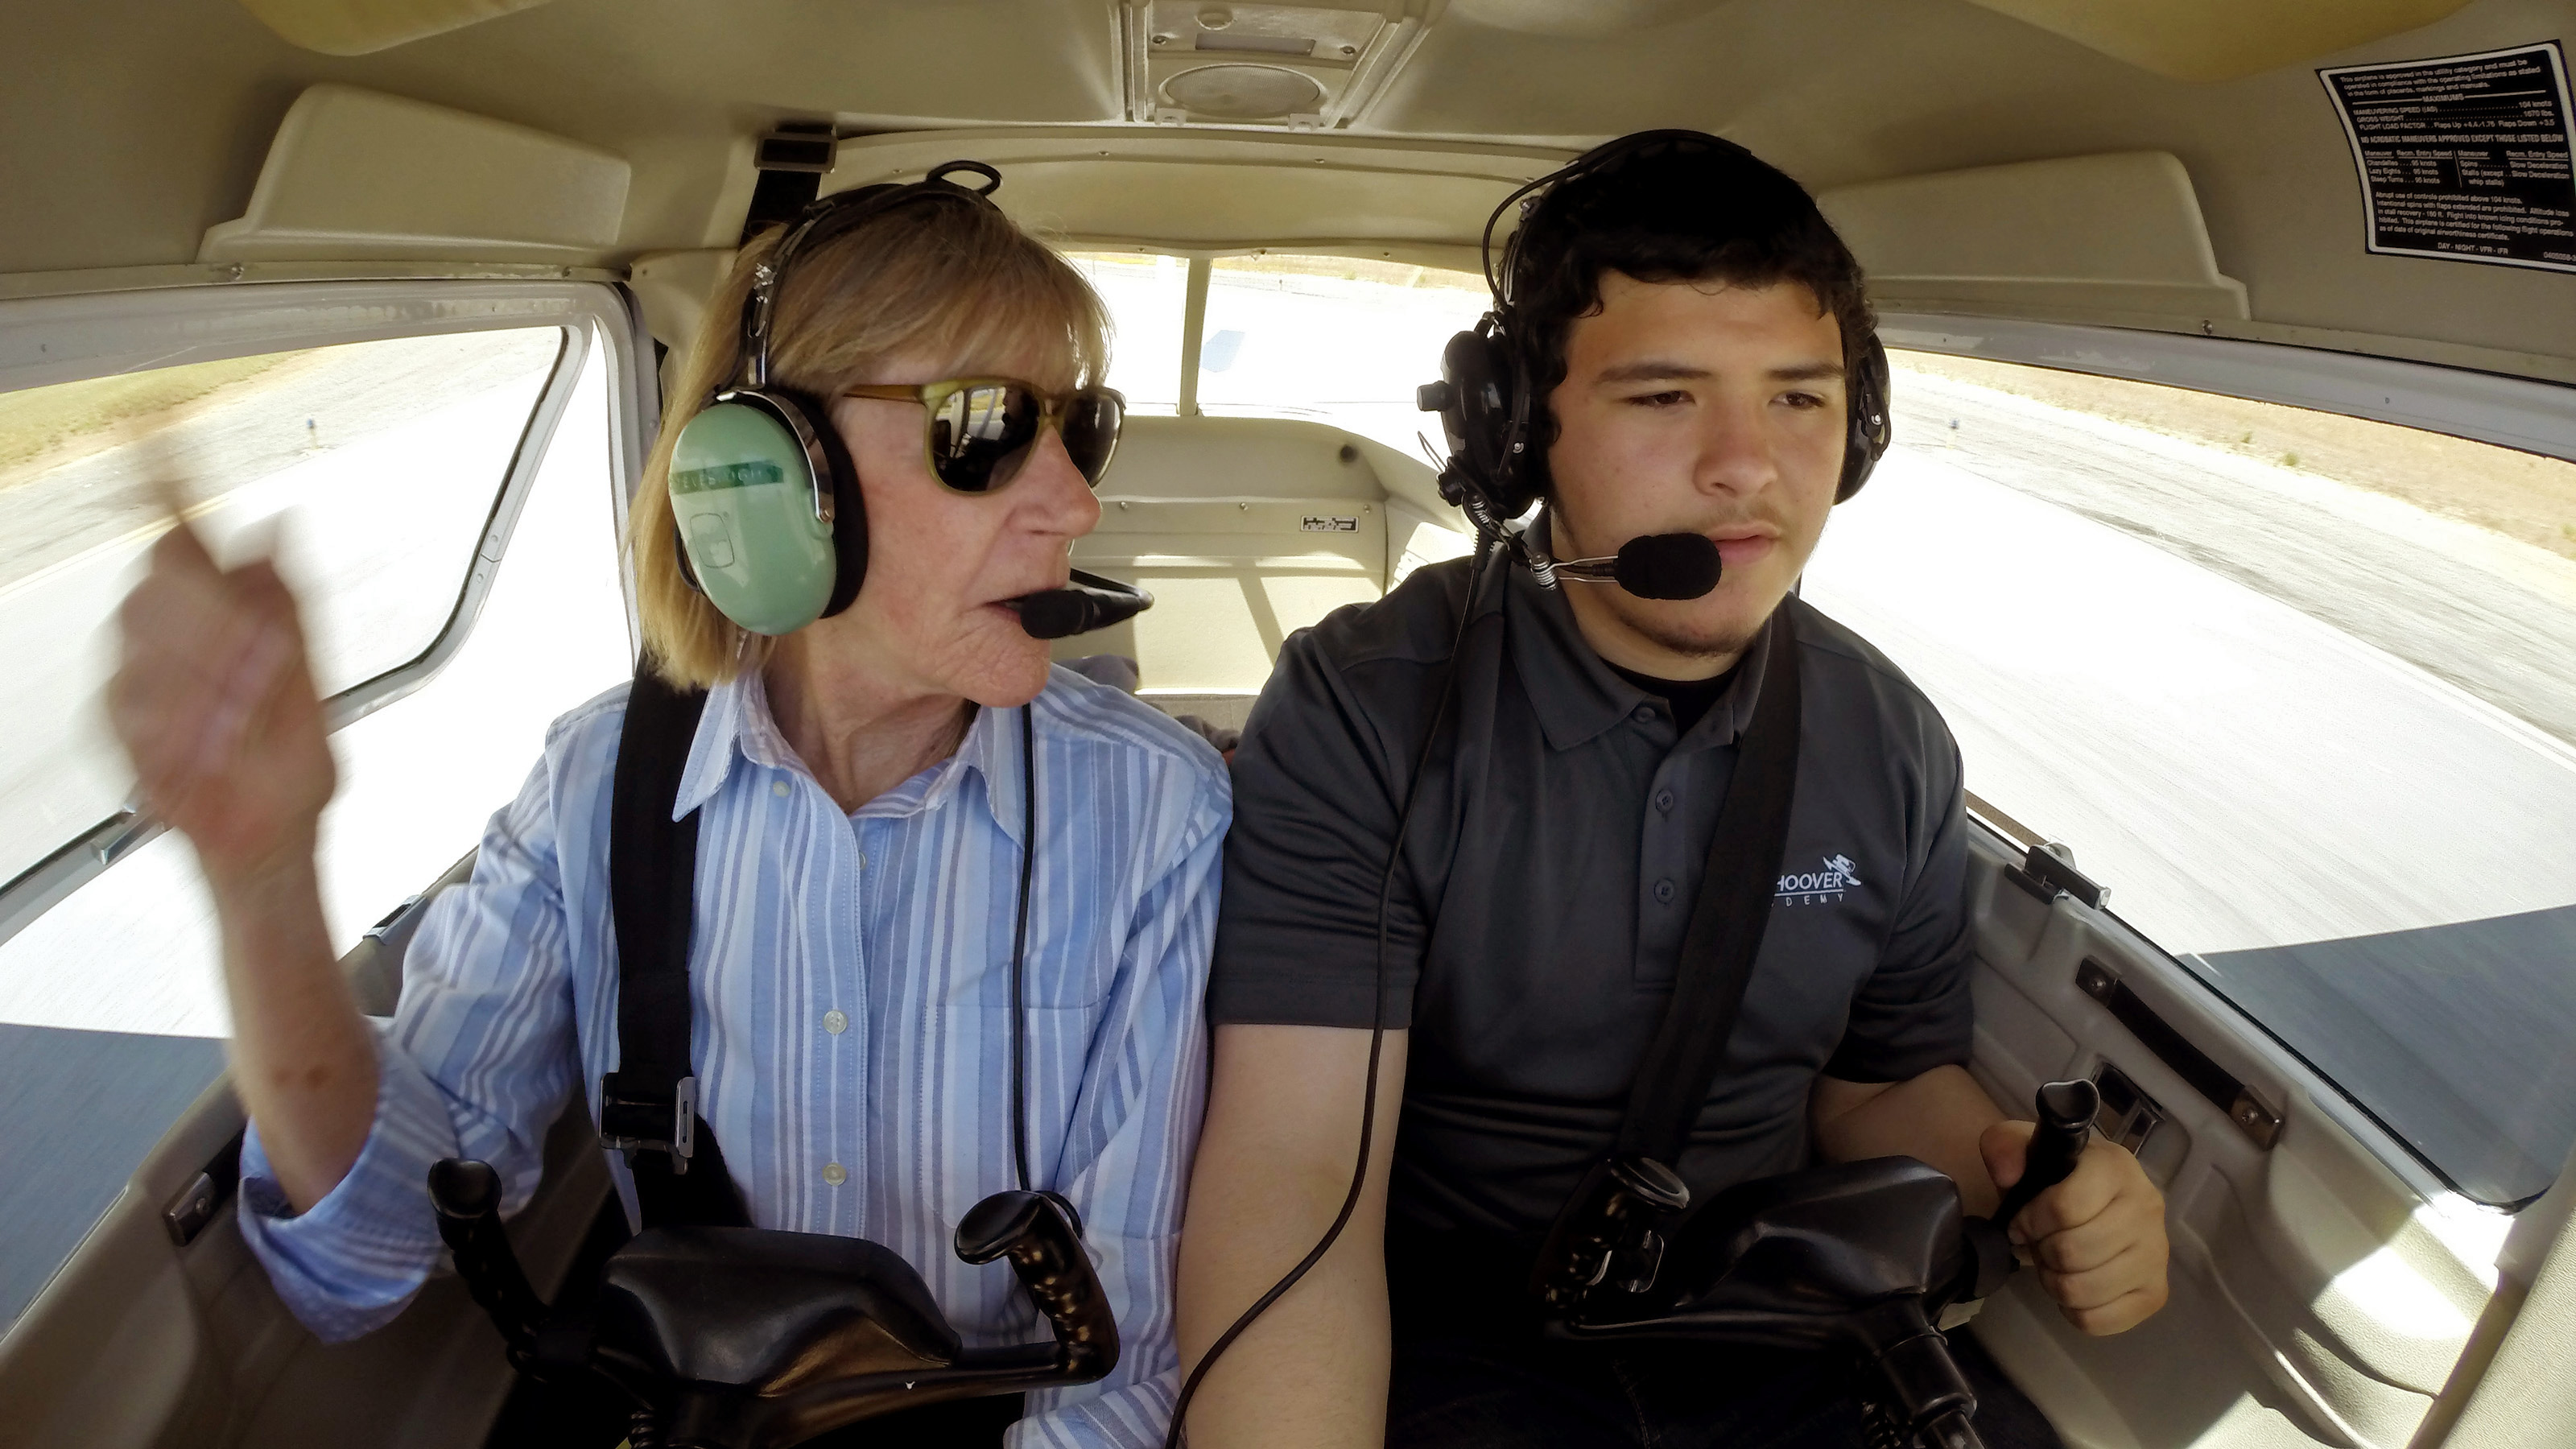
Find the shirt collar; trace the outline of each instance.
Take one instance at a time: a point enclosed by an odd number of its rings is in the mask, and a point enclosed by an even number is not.
[[[718,795],[739,762],[750,767],[780,770],[811,779],[811,772],[783,737],[772,714],[759,671],[750,669],[710,690],[673,805],[675,822]],[[979,708],[957,751],[852,812],[853,818],[911,816],[943,805],[973,777],[980,787],[977,793],[1002,833],[1019,844],[1023,794],[1018,756],[1018,709]]]
[[[1541,586],[1528,569],[1516,566],[1505,556],[1497,561],[1506,574],[1508,634],[1515,666],[1550,746],[1560,752],[1584,744],[1631,717],[1650,696],[1617,675],[1583,637],[1563,590],[1597,585],[1562,582],[1554,591]],[[1755,637],[1740,660],[1732,684],[1680,744],[1691,749],[1734,743],[1751,719],[1768,655],[1786,608],[1785,601]],[[1545,515],[1532,525],[1533,543],[1548,546]]]

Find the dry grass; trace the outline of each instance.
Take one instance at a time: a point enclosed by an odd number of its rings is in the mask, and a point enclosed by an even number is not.
[[[2395,497],[2431,512],[2457,518],[2570,558],[2576,558],[2576,464],[2428,432],[2281,405],[2218,396],[2158,385],[1934,354],[1906,352],[1891,355],[1897,368],[1967,382],[2129,424]]]
[[[273,353],[65,383],[0,395],[0,490],[39,477],[60,463],[124,439],[148,434],[183,418],[215,394],[264,375],[303,354]]]

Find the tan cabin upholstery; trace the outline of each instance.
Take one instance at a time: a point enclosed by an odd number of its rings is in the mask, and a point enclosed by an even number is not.
[[[1397,558],[1428,517],[1404,498],[1389,499],[1389,485],[1415,492],[1425,480],[1384,478],[1381,471],[1410,463],[1392,451],[1320,422],[1272,418],[1132,417],[1103,490],[1101,526],[1074,547],[1076,566],[1142,584],[1157,596],[1156,607],[1128,624],[1059,643],[1058,657],[1118,652],[1137,659],[1146,696],[1242,697],[1257,693],[1286,635],[1342,605],[1375,600],[1389,582],[1390,509],[1396,510]]]

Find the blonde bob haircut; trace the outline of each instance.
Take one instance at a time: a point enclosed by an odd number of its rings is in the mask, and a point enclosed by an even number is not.
[[[892,208],[795,257],[775,307],[770,352],[771,388],[802,393],[826,407],[850,386],[876,381],[931,382],[967,368],[989,371],[1004,357],[1028,358],[1042,371],[1024,380],[1052,391],[1093,384],[1106,373],[1109,324],[1104,307],[1087,283],[1062,257],[989,205],[919,202]],[[633,563],[646,657],[655,673],[677,688],[706,688],[763,667],[773,642],[733,623],[682,578],[667,474],[680,427],[742,375],[741,319],[754,268],[777,248],[785,228],[773,228],[742,249],[730,275],[709,300],[631,512],[626,545]],[[943,370],[920,378],[884,379],[874,372],[896,354],[943,359]]]

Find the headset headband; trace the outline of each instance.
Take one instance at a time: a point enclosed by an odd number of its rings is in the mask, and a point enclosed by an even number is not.
[[[1571,244],[1566,233],[1584,230],[1593,199],[1556,200],[1565,183],[1607,172],[1651,153],[1741,162],[1796,192],[1813,215],[1813,202],[1800,187],[1737,143],[1698,131],[1663,129],[1619,137],[1511,190],[1491,211],[1480,236],[1480,258],[1492,305],[1473,330],[1456,334],[1443,351],[1441,381],[1417,391],[1421,408],[1440,414],[1449,449],[1441,477],[1442,495],[1471,513],[1484,533],[1519,515],[1543,489],[1532,456],[1533,420],[1541,405],[1533,390],[1532,336],[1519,313],[1519,283],[1539,264],[1559,259],[1532,257],[1534,243],[1560,251]],[[1851,399],[1844,473],[1836,488],[1837,502],[1850,497],[1864,482],[1888,442],[1884,351],[1875,335],[1844,338]],[[1496,227],[1516,204],[1521,220],[1506,241],[1498,266],[1493,243]],[[1574,209],[1551,221],[1550,205]]]
[[[1481,264],[1498,314],[1510,309],[1514,265],[1529,220],[1557,186],[1576,177],[1613,166],[1641,152],[1663,145],[1721,150],[1748,160],[1758,160],[1747,148],[1726,139],[1687,129],[1663,129],[1634,133],[1603,143],[1555,170],[1527,182],[1507,195],[1491,212],[1480,239]],[[1498,277],[1493,262],[1492,236],[1499,219],[1516,203],[1521,203],[1521,223],[1506,241],[1503,270]]]
[[[802,251],[845,233],[863,221],[910,202],[926,200],[959,201],[988,206],[1001,184],[1000,173],[986,162],[957,159],[932,168],[922,181],[906,184],[881,183],[833,195],[810,204],[774,250],[754,268],[752,287],[746,296],[741,326],[742,388],[758,391],[768,387],[770,337],[775,304],[791,261]],[[977,189],[946,180],[954,171],[983,176],[988,184]]]

